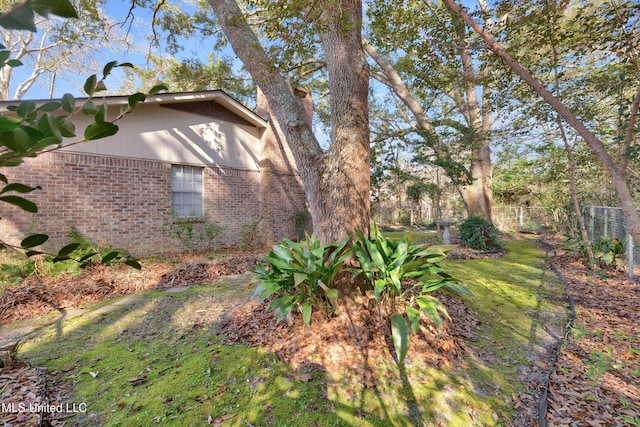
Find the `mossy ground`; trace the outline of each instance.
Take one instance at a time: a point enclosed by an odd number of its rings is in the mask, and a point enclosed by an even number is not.
[[[48,369],[50,378],[69,386],[72,391],[69,402],[87,404],[88,411],[68,420],[71,425],[136,426],[144,425],[191,426],[212,424],[240,426],[254,425],[299,426],[401,426],[442,424],[447,426],[508,425],[511,410],[508,397],[525,387],[519,378],[519,370],[531,363],[530,354],[545,336],[541,332],[547,323],[564,321],[564,307],[556,302],[561,292],[557,278],[545,269],[542,251],[528,241],[507,241],[508,256],[497,259],[446,262],[446,267],[475,293],[466,303],[477,313],[480,320],[475,342],[469,343],[470,355],[466,361],[467,369],[436,369],[412,363],[400,370],[392,361],[375,367],[376,374],[372,384],[362,384],[356,371],[349,377],[331,377],[321,371],[309,372],[294,371],[261,348],[225,344],[216,324],[229,310],[248,299],[251,291],[242,284],[220,281],[208,286],[192,288],[181,293],[149,292],[132,303],[107,313],[85,315],[45,327],[21,347],[20,356],[23,360]]]

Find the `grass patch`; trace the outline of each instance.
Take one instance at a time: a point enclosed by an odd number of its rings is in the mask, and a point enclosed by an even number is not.
[[[87,412],[70,419],[72,425],[134,426],[143,425],[206,425],[210,419],[229,426],[266,425],[289,426],[406,426],[441,423],[448,426],[507,425],[510,412],[509,397],[523,388],[519,376],[522,367],[531,364],[529,357],[543,338],[542,330],[545,323],[564,321],[564,308],[554,302],[560,287],[554,275],[544,269],[543,252],[526,241],[505,242],[510,254],[500,259],[445,262],[446,267],[474,292],[475,297],[467,302],[481,320],[467,363],[468,370],[436,369],[416,360],[409,360],[405,369],[399,369],[390,360],[375,367],[376,373],[372,383],[364,385],[357,368],[341,377],[332,377],[320,371],[296,372],[263,349],[226,344],[216,325],[229,309],[246,301],[251,291],[240,285],[222,281],[210,286],[191,288],[181,293],[148,292],[129,304],[107,313],[90,313],[39,329],[36,337],[25,343],[20,350],[21,357],[32,364],[47,367],[51,376],[72,387],[71,403],[87,403]]]

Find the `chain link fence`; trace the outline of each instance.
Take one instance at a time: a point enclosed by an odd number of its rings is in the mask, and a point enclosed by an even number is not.
[[[504,231],[509,230],[540,230],[544,228],[548,228],[550,225],[547,211],[543,207],[527,206],[498,206],[493,208],[493,221],[495,226],[499,229]]]
[[[627,226],[621,208],[594,206],[583,206],[583,217],[589,238],[592,243],[597,241],[601,238],[606,238],[617,239],[622,242],[625,249],[625,257],[629,278],[640,272],[640,244],[634,241],[627,231]]]

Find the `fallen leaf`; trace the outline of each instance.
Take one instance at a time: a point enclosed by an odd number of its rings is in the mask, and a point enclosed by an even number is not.
[[[312,379],[311,375],[307,374],[302,374],[299,378],[299,380],[303,382],[307,382],[311,380]]]

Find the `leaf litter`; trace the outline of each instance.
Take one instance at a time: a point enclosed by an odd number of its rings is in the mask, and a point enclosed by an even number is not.
[[[564,278],[568,293],[573,296],[578,314],[573,334],[560,352],[550,379],[546,420],[549,426],[580,425],[628,425],[627,421],[640,416],[639,378],[640,330],[636,311],[640,304],[640,287],[637,281],[628,279],[623,273],[608,272],[608,279],[591,277],[576,259],[563,255],[554,259],[553,265]],[[293,316],[292,325],[274,323],[274,313],[266,311],[267,303],[260,305],[253,301],[228,313],[221,326],[230,341],[266,346],[295,367],[298,381],[309,381],[316,370],[339,372],[367,385],[375,381],[369,368],[381,359],[390,360],[393,351],[386,333],[387,325],[372,312],[366,297],[351,317],[339,316],[329,318],[318,312],[314,313],[312,330],[305,327],[300,316]],[[145,265],[144,274],[117,269],[113,272],[99,266],[87,269],[81,276],[46,282],[33,278],[18,289],[6,288],[0,298],[0,323],[37,316],[53,310],[143,290],[208,283],[217,277],[241,273],[262,262],[262,253],[235,253],[225,259],[205,262],[200,259],[186,257],[177,262],[157,261]],[[478,322],[477,316],[458,299],[441,296],[455,323],[444,322],[444,331],[438,331],[429,324],[423,324],[420,334],[412,336],[411,353],[407,361],[436,367],[449,366],[464,367],[464,358]],[[56,402],[70,392],[55,384],[45,385],[44,370],[26,365],[0,369],[0,403],[8,402],[8,396],[17,401]],[[515,408],[537,406],[534,389],[511,397],[511,403]],[[1,414],[15,425],[41,425],[42,420],[17,419],[23,414]],[[513,425],[538,425],[529,409],[521,419],[512,420]],[[236,414],[228,414],[207,420],[208,425],[221,425]],[[534,363],[534,370],[549,370],[549,364],[541,360]],[[64,425],[65,420],[51,419],[48,425]],[[462,254],[459,258],[478,258],[476,254]],[[131,384],[144,382],[143,375]],[[491,417],[498,423],[499,416],[494,412]],[[469,416],[473,419],[475,409],[471,407]],[[530,385],[538,391],[541,384]]]

